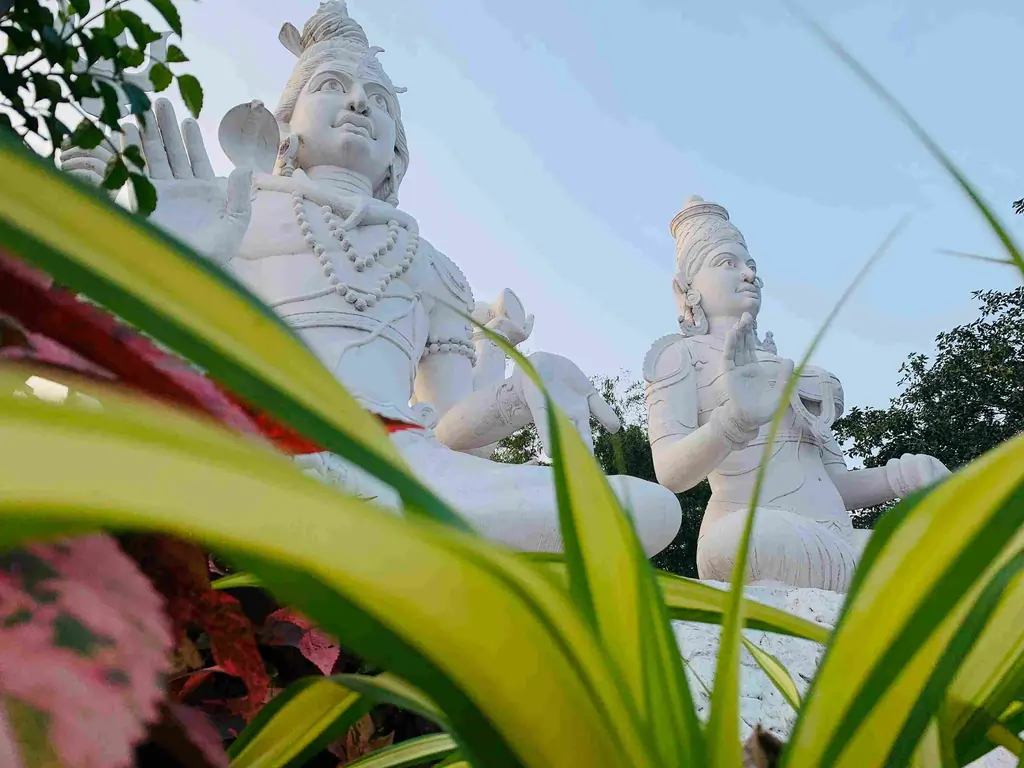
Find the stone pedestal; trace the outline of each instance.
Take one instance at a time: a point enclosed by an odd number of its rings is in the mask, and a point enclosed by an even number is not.
[[[746,740],[757,723],[786,742],[796,719],[796,712],[790,706],[746,650],[742,650],[740,702],[741,738]],[[683,655],[688,681],[702,721],[706,722],[710,708],[710,691],[713,687],[720,632],[719,626],[689,622],[673,622],[677,640]],[[745,593],[748,598],[818,623],[834,626],[845,596],[821,589],[797,588],[779,584],[746,587]],[[747,639],[773,655],[786,667],[803,696],[807,690],[823,653],[824,647],[811,641],[761,631],[745,630]],[[1002,748],[971,764],[971,768],[1006,768],[1016,765],[1016,759],[1007,751]],[[728,584],[717,582],[704,582],[722,589],[728,589]]]

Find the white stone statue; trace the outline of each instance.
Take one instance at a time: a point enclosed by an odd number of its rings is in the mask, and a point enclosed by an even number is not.
[[[773,343],[759,343],[755,329],[763,285],[743,237],[722,206],[691,197],[670,224],[676,243],[676,275],[673,282],[681,333],[659,338],[644,359],[650,438],[657,477],[670,490],[681,493],[708,477],[713,492],[702,521],[697,548],[698,573],[702,579],[729,581],[773,413],[795,364],[777,356]],[[866,533],[854,530],[847,512],[900,498],[950,474],[938,460],[925,455],[905,455],[882,468],[849,470],[830,428],[843,411],[843,393],[839,380],[825,370],[809,366],[803,371],[771,452],[758,507],[748,563],[748,582],[774,582],[846,592]]]
[[[188,118],[179,126],[169,101],[159,100],[142,130],[126,125],[126,140],[141,144],[159,200],[152,220],[218,262],[271,306],[302,338],[361,404],[387,422],[396,446],[425,483],[457,509],[484,535],[524,551],[557,551],[562,548],[551,469],[500,464],[465,453],[484,449],[531,421],[545,425],[544,401],[519,371],[506,380],[504,364],[479,340],[475,348],[466,315],[474,309],[473,292],[456,264],[420,237],[416,220],[395,206],[410,157],[395,89],[360,26],[349,16],[344,1],[324,2],[301,31],[285,23],[279,39],[298,59],[273,120],[258,101],[232,109],[221,124],[221,145],[237,167],[227,179],[215,178],[197,122]],[[553,395],[589,442],[591,413],[612,430],[619,425],[614,414],[575,365],[561,357],[540,352],[531,357]],[[615,476],[611,482],[632,511],[646,552],[657,553],[673,539],[681,522],[678,502],[667,489],[632,478]],[[311,454],[297,459],[307,471],[386,504],[395,496],[332,454]],[[533,323],[510,291],[489,308],[488,326],[516,344],[527,338]],[[101,148],[86,158],[79,149],[64,160],[66,170],[98,182],[106,159]]]

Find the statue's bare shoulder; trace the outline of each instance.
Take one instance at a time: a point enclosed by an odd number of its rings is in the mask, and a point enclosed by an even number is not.
[[[694,369],[695,360],[692,347],[692,339],[680,334],[671,334],[660,338],[654,343],[645,356],[643,364],[643,376],[649,387],[658,388],[672,385],[686,379]]]
[[[434,291],[435,298],[442,302],[455,305],[460,311],[467,312],[473,308],[474,298],[472,290],[466,277],[459,267],[447,256],[432,246],[428,241],[421,239],[420,244],[420,255],[428,263],[433,274],[437,279],[429,282],[436,287]]]

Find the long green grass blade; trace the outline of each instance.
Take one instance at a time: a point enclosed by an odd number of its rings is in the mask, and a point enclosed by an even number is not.
[[[61,173],[24,148],[9,133],[0,131],[0,155],[5,181],[0,187],[0,242],[4,250],[50,273],[60,284],[84,294],[204,369],[211,377],[324,448],[338,454],[395,488],[404,500],[408,512],[427,516],[470,533],[469,525],[409,472],[380,422],[359,406],[293,331],[249,291],[208,260],[139,217],[127,213],[96,190]]]
[[[952,681],[961,667],[965,658],[973,651],[987,625],[993,618],[1000,603],[1007,597],[1018,607],[1024,597],[1024,552],[1021,552],[1002,567],[987,584],[947,645],[945,651],[910,711],[887,760],[887,764],[895,766],[905,763],[912,754],[929,721],[942,714],[946,731],[950,729],[948,708],[942,705]],[[1003,627],[995,627],[996,631],[1002,633]],[[992,659],[993,666],[998,663],[999,659]]]
[[[590,766],[655,765],[636,744],[637,726],[605,655],[562,591],[521,559],[494,545],[426,520],[402,519],[311,480],[275,452],[169,408],[104,390],[102,412],[0,396],[0,444],[19,447],[0,462],[0,547],[13,546],[44,531],[53,536],[66,527],[150,530],[196,539],[258,577],[280,601],[294,607],[363,658],[398,675],[429,696],[449,718],[468,759],[481,766],[569,765],[578,760]],[[3,380],[0,391],[13,392],[18,378]]]
[[[551,399],[530,363],[502,338],[476,325],[519,364],[545,396],[566,571],[570,593],[582,615],[588,618],[618,668],[645,725],[646,737],[654,746],[663,765],[700,764],[703,760],[703,740],[677,645],[657,583],[629,514],[623,510],[605,476],[570,421]]]
[[[740,765],[739,710],[740,641],[744,617],[743,587],[746,582],[749,551],[758,502],[775,439],[801,374],[837,315],[872,268],[886,252],[909,221],[904,217],[890,232],[876,251],[860,270],[821,325],[785,387],[775,414],[771,422],[761,461],[757,471],[747,519],[738,549],[731,581],[730,601],[725,617],[716,665],[715,684],[707,730],[709,765],[713,768],[734,768]]]
[[[446,730],[452,730],[452,726],[448,718],[434,701],[406,681],[387,672],[376,675],[341,674],[333,677],[338,683],[371,699],[376,703],[386,703],[417,714],[434,722]]]
[[[945,655],[956,650],[951,644],[987,585],[1024,547],[1024,436],[1019,436],[965,467],[930,492],[915,494],[885,515],[873,535],[824,658],[805,701],[783,760],[786,766],[882,764],[889,755]]]
[[[748,651],[776,688],[795,711],[799,712],[801,701],[799,690],[785,666],[773,655],[765,651],[745,637],[741,636],[743,647]]]
[[[445,758],[454,753],[458,747],[448,734],[431,734],[406,741],[377,751],[346,764],[346,768],[409,768]]]
[[[1010,259],[1024,277],[1024,258],[1014,239],[968,179],[902,104],[848,51],[804,10],[794,3],[783,0],[790,9],[864,84],[894,112],[954,180],[967,196],[1006,250]]]
[[[678,576],[665,571],[654,570],[670,620],[720,624],[730,599],[730,593],[698,580]],[[807,620],[784,611],[744,597],[745,628],[765,631],[807,639],[823,644],[827,643],[831,633],[830,628]],[[522,557],[538,565],[558,579],[560,583],[567,584],[566,570],[561,555],[546,553],[523,553]]]
[[[348,690],[329,678],[306,678],[295,682],[264,706],[229,748],[232,768],[278,768],[284,766],[299,766],[347,732],[372,707],[372,702],[353,691]]]

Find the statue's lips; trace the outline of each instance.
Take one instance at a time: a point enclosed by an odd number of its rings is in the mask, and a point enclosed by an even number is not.
[[[756,297],[760,297],[760,292],[757,288],[751,287],[742,287],[737,289],[737,292],[743,294],[748,294]]]
[[[359,134],[371,139],[375,138],[373,135],[372,124],[369,120],[357,115],[345,115],[336,122],[334,126],[350,132]]]

